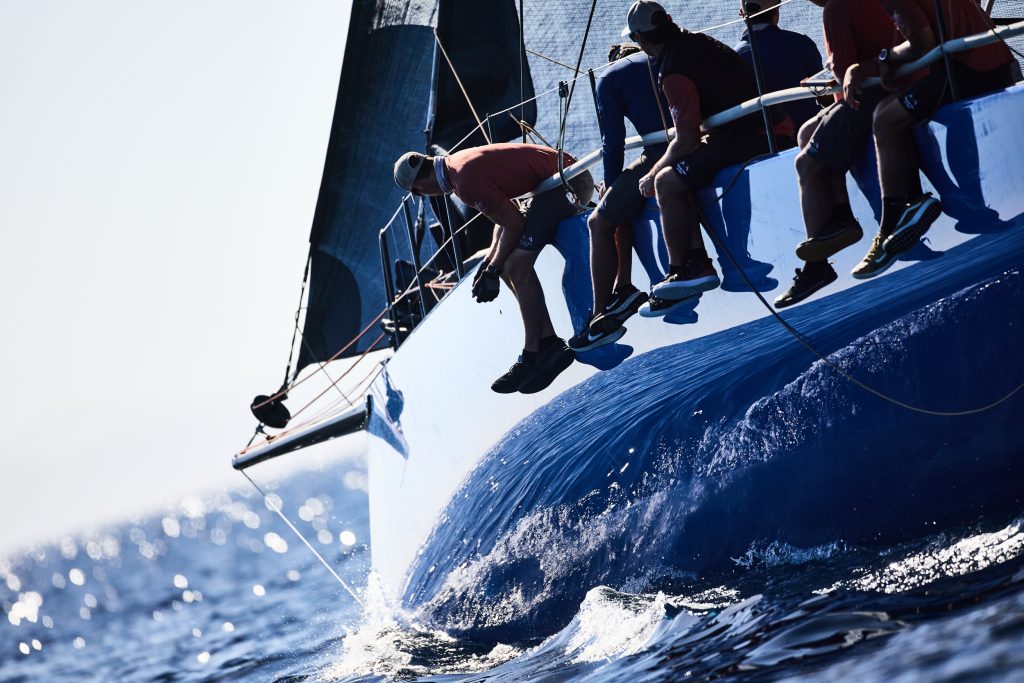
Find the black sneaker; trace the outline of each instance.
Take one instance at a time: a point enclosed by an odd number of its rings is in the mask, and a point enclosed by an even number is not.
[[[641,317],[648,318],[663,317],[677,310],[685,308],[693,308],[700,295],[696,294],[680,299],[664,299],[657,296],[652,296],[640,307],[639,312]]]
[[[827,227],[828,233],[817,237],[807,239],[799,244],[796,249],[796,256],[806,262],[824,261],[844,249],[858,242],[863,236],[863,230],[856,220],[846,220],[828,225]]]
[[[626,330],[622,325],[624,318],[615,317],[606,313],[595,316],[588,322],[580,332],[568,341],[568,347],[576,352],[584,352],[603,345],[615,342],[625,334]]]
[[[515,364],[503,375],[496,380],[491,386],[492,391],[502,394],[509,394],[517,392],[525,379],[529,374],[534,364],[525,360],[520,355]]]
[[[906,207],[889,237],[884,241],[883,245],[890,254],[897,255],[911,249],[927,231],[935,220],[942,214],[941,202],[929,194],[925,194],[920,199]]]
[[[774,300],[774,308],[781,309],[799,303],[833,282],[837,280],[837,274],[830,264],[826,262],[823,267],[813,267],[807,266],[803,269],[796,269],[793,282],[789,290]]]
[[[614,291],[611,299],[604,309],[604,315],[618,318],[622,321],[624,321],[633,315],[648,298],[647,293],[639,290],[632,285],[629,285],[619,290]]]
[[[857,266],[850,272],[855,279],[867,279],[878,275],[884,272],[895,263],[897,255],[888,251],[884,245],[888,239],[881,232],[876,235],[868,252]]]
[[[566,344],[563,340],[559,339],[556,343],[551,344],[538,352],[536,359],[529,365],[527,373],[518,389],[520,393],[531,394],[539,392],[545,389],[554,381],[557,376],[572,364],[575,359],[575,354]]]
[[[722,283],[710,259],[688,259],[681,272],[670,273],[660,282],[654,285],[652,289],[652,295],[662,299],[679,300],[717,288]]]

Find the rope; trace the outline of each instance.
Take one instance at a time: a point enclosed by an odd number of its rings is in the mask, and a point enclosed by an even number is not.
[[[294,354],[296,338],[299,333],[299,324],[305,292],[308,284],[310,269],[312,258],[312,245],[305,264],[299,300],[294,318],[293,336],[290,345],[290,349],[284,377],[282,387],[286,386],[290,380],[291,370]]]
[[[526,52],[540,58],[564,68],[571,71],[574,70],[574,67],[557,60],[541,53],[528,48],[524,48]]]
[[[483,124],[459,76],[440,39],[437,29],[435,28],[433,33],[438,46],[448,65],[465,99],[474,118],[477,121],[478,127],[489,145],[493,142],[490,137],[482,128]]]
[[[299,538],[335,579],[364,610],[367,607],[355,592],[337,573],[331,566],[281,510],[278,506],[243,469],[242,474],[262,496],[266,505],[282,519],[285,523]]]
[[[303,413],[333,389],[337,389],[342,399],[351,407],[355,405],[351,398],[338,385],[354,368],[372,352],[378,350],[376,346],[386,337],[386,333],[381,333],[348,369],[343,374],[297,410],[292,416],[292,420]],[[307,420],[290,426],[271,437],[265,438],[257,447],[261,446],[271,441],[296,432],[316,423],[322,418],[331,413],[337,408],[341,401],[335,401],[323,410]],[[357,390],[362,383],[361,379],[349,393],[354,396],[360,395]],[[238,454],[243,454],[251,450],[252,443],[255,438],[255,434],[252,440]],[[380,364],[373,365],[374,369]]]
[[[478,213],[456,230],[440,245],[438,249],[421,267],[419,273],[424,272],[454,239],[458,236],[483,214]],[[386,335],[381,334],[368,348],[356,362],[352,364],[338,380],[333,380],[331,385],[320,393],[316,398],[305,405],[296,412],[295,416],[307,409],[314,402],[330,391],[331,387],[337,388],[337,383],[347,375],[361,360],[367,356]],[[320,366],[322,367],[336,359],[360,339],[375,325],[380,321],[389,309],[385,307],[361,332]],[[278,433],[274,438],[278,438],[283,435],[288,434],[312,424],[313,419],[284,431]],[[262,425],[259,425],[246,447],[241,452],[248,452],[257,434],[262,431]],[[284,395],[286,391],[281,391],[256,406],[260,407]],[[400,299],[411,292],[415,283],[411,283],[396,297]],[[313,377],[316,373],[311,374],[290,386],[293,389]],[[352,405],[347,395],[338,388],[339,393]],[[397,211],[388,224],[392,222],[397,215]],[[376,367],[383,367],[379,363]]]
[[[720,251],[725,253],[728,259],[763,306],[780,325],[795,339],[825,364],[847,381],[885,401],[912,412],[937,417],[959,417],[980,414],[996,407],[1009,400],[1024,388],[1024,382],[1000,398],[982,406],[960,410],[935,410],[919,407],[888,395],[853,376],[822,353],[771,306],[752,282],[739,264],[726,243],[712,230],[703,215],[702,211],[698,208],[701,223]]]
[[[669,132],[669,126],[662,106],[662,102],[653,71],[653,66],[649,57],[647,60],[647,68],[653,93],[664,130],[666,139],[666,143],[671,143],[671,136]]]

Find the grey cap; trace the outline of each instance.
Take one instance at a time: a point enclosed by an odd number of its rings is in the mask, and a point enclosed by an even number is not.
[[[413,192],[413,186],[421,167],[426,158],[423,154],[412,152],[407,152],[396,161],[394,168],[394,179],[397,185],[408,192]]]
[[[627,26],[622,30],[621,35],[626,36],[636,32],[648,32],[667,24],[671,19],[663,7],[659,3],[652,0],[638,0],[629,9],[627,15]]]

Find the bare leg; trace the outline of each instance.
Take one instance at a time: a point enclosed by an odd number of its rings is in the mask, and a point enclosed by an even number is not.
[[[911,130],[914,121],[900,103],[896,96],[892,95],[883,100],[875,110],[873,122],[880,183],[883,198],[904,199],[914,186],[919,167],[918,151]]]
[[[812,238],[820,235],[832,216],[834,207],[838,204],[849,203],[849,199],[844,174],[836,173],[826,168],[808,154],[806,149],[797,154],[795,163],[800,191],[801,207],[807,235]]]
[[[665,168],[658,173],[655,179],[655,190],[661,213],[662,227],[671,265],[683,266],[690,251],[705,248],[700,229],[696,204],[692,193],[673,168]]]
[[[546,305],[543,289],[534,269],[534,264],[540,252],[528,251],[516,248],[510,255],[505,263],[504,271],[510,281],[519,305],[524,325],[524,351],[539,351],[539,343],[542,338],[555,334]]]
[[[618,260],[618,269],[616,275],[613,291],[616,291],[632,284],[632,276],[631,278],[632,264],[633,235],[631,227],[621,226],[617,226],[614,234],[616,249]]]
[[[617,227],[594,210],[587,221],[590,232],[591,252],[591,272],[593,288],[593,310],[595,314],[604,310],[612,291],[615,268],[615,244],[613,240],[613,234]]]

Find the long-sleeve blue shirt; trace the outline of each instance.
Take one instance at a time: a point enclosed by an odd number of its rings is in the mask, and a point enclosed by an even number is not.
[[[629,120],[640,135],[664,129],[665,122],[671,120],[661,92],[656,95],[648,65],[648,56],[641,52],[618,60],[603,72],[597,82],[598,115],[601,121],[603,134],[602,141],[604,179],[606,187],[610,186],[622,171],[624,160],[624,143],[626,135],[625,119]],[[665,149],[660,145],[651,145],[659,150]],[[660,101],[662,113],[657,110]],[[654,154],[660,151],[651,150]]]
[[[802,79],[814,74],[822,69],[822,57],[814,41],[806,35],[781,29],[773,25],[756,30],[755,40],[764,81],[765,93],[797,86]],[[777,105],[791,116],[797,129],[807,120],[815,115],[819,109],[813,98]],[[752,46],[746,30],[734,48],[745,60],[753,66]]]

